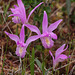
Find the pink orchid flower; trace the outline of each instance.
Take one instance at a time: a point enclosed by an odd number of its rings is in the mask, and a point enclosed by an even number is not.
[[[30,13],[28,16],[28,18],[26,18],[26,13],[24,5],[22,2],[22,0],[17,0],[18,6],[16,5],[15,4],[13,9],[12,7],[11,10],[13,14],[9,15],[10,16],[14,16],[12,19],[12,20],[14,23],[18,23],[22,22],[22,24],[28,23],[28,21],[31,15],[35,10],[35,9],[39,7],[43,2],[42,2],[35,7]]]
[[[16,51],[16,55],[21,57],[22,59],[25,55],[26,53],[26,49],[28,46],[30,42],[31,44],[31,42],[36,40],[41,37],[39,36],[41,35],[37,35],[29,37],[26,41],[26,43],[24,43],[25,37],[24,26],[23,24],[21,30],[20,34],[20,38],[16,35],[15,34],[11,34],[5,31],[5,32],[10,38],[11,39],[15,41],[17,45]]]
[[[41,39],[42,43],[45,48],[51,48],[54,44],[54,40],[53,42],[52,37],[53,39],[57,39],[57,36],[54,32],[53,34],[53,30],[55,30],[59,24],[62,20],[62,19],[59,20],[52,24],[48,27],[48,20],[47,15],[45,10],[44,13],[42,25],[42,35],[40,32],[40,31],[37,27],[33,25],[25,24],[25,26],[29,28],[31,31],[36,32],[39,36],[40,34],[43,36],[39,39]]]
[[[55,55],[55,59],[52,53],[51,52],[50,50],[49,52],[53,59],[53,69],[55,69],[56,65],[60,62],[62,62],[66,59],[70,57],[69,55],[69,57],[63,54],[60,53],[64,52],[68,47],[68,44],[67,46],[64,50],[65,44],[64,44],[59,48],[57,49]]]

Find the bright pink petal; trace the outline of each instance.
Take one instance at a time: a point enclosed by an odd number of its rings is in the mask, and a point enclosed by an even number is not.
[[[49,51],[49,52],[52,57],[54,62],[54,57],[50,50]]]
[[[11,10],[13,14],[20,14],[21,12],[20,13],[20,9],[21,8],[17,7],[14,9],[15,8],[10,8],[10,10]]]
[[[49,52],[53,59],[53,69],[55,69],[55,67],[57,63],[57,62],[54,58],[53,54],[52,54],[50,50]]]
[[[19,6],[19,8],[24,20],[23,25],[26,21],[26,13],[24,5],[22,2],[22,0],[17,0],[17,2]]]
[[[13,6],[16,8],[19,6],[15,5]]]
[[[59,24],[62,20],[61,18],[60,20],[59,20],[52,24],[48,27],[48,31],[50,32],[56,29]]]
[[[53,67],[54,69],[59,62],[62,62],[69,57],[65,56],[67,55],[62,54],[60,55],[56,58],[55,59],[53,62]]]
[[[26,14],[24,5],[21,0],[17,0],[17,2],[19,6],[19,7],[15,5],[14,4],[15,9],[11,8],[11,10],[13,14],[16,14],[16,15],[13,15],[12,14],[8,16],[16,16],[17,15],[18,17],[20,17],[21,20],[23,24],[26,22]],[[18,15],[18,14],[19,14],[20,15]]]
[[[36,6],[30,13],[28,17],[27,21],[27,23],[31,15],[35,10],[35,9],[39,7],[43,2],[42,2]]]
[[[24,3],[23,5],[22,0],[17,0],[18,6],[23,9],[24,9]]]
[[[36,26],[27,24],[23,24],[30,29],[32,31],[37,33],[38,35],[41,34],[39,30]]]
[[[46,11],[44,11],[43,22],[42,23],[42,27],[43,33],[47,31],[48,24],[48,20]]]
[[[69,57],[65,56],[67,55],[62,54],[60,55],[59,56],[57,59],[58,62],[62,62]]]
[[[51,32],[50,35],[51,38],[56,39],[57,39],[57,35],[55,33]]]
[[[67,46],[64,50],[65,44],[64,44],[59,48],[58,48],[55,54],[55,58],[56,58],[63,52],[68,48],[68,44]]]
[[[11,39],[15,41],[17,43],[18,40],[19,42],[19,37],[17,35],[11,34],[5,31],[5,32],[10,38]]]
[[[15,13],[15,9],[14,8],[10,8],[11,12],[14,13]]]
[[[42,44],[44,48],[48,48],[47,43],[46,45],[45,38],[43,37],[39,38],[41,39]]]
[[[20,47],[18,46],[17,45],[16,51],[17,52],[15,52],[17,56],[20,56],[19,51]]]
[[[27,39],[26,44],[26,49],[27,47],[31,42],[36,40],[40,38],[42,36],[40,35],[34,35],[36,36],[32,36]]]
[[[22,24],[27,23],[26,17],[26,13],[24,5],[22,2],[22,0],[17,0],[18,6],[14,5],[15,8],[11,8],[11,10],[13,14],[9,15],[10,16],[17,16],[21,19],[22,23]]]
[[[20,41],[24,42],[25,37],[24,26],[23,24],[21,29],[20,36]]]
[[[14,16],[22,17],[22,15],[18,14],[11,14],[7,17]]]
[[[24,20],[25,21],[22,15],[20,14],[12,14],[8,16],[16,16],[20,18],[23,24],[24,24]]]

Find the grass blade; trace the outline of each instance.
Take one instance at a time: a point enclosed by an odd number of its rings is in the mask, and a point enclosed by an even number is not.
[[[54,67],[52,67],[48,69],[47,70],[45,73],[45,75],[47,75],[48,71],[52,69]]]
[[[70,10],[71,4],[71,0],[66,0],[67,9],[68,17],[70,14]]]
[[[41,70],[42,72],[42,65],[40,61],[36,58],[36,60],[35,60],[37,64]]]
[[[30,63],[32,63],[32,65],[30,65],[31,75],[34,75],[34,58],[35,58],[35,51],[34,51],[34,48],[32,49],[32,57],[30,61]],[[32,63],[33,62],[33,63]]]

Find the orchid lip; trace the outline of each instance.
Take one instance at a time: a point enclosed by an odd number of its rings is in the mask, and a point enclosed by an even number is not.
[[[45,37],[45,39],[47,46],[50,46],[50,42],[49,37]]]
[[[20,47],[19,51],[20,57],[23,51],[23,47]]]

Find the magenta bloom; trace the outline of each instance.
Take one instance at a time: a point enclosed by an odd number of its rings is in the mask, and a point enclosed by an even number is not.
[[[61,54],[61,53],[65,51],[68,47],[68,44],[67,46],[64,50],[65,44],[64,44],[59,48],[58,48],[55,54],[55,59],[52,53],[51,52],[50,50],[49,52],[53,59],[53,69],[55,69],[56,65],[60,62],[62,62],[66,59],[70,57],[65,56],[67,55]]]
[[[62,20],[62,19],[59,20],[52,24],[48,27],[48,20],[47,15],[45,10],[44,13],[42,25],[42,37],[40,38],[44,47],[47,48],[51,48],[54,44],[54,40],[53,42],[52,37],[53,39],[57,39],[57,35],[55,33],[51,32],[56,29],[59,24]],[[31,31],[36,32],[39,36],[41,34],[39,30],[36,26],[27,24],[24,25],[29,28]]]
[[[18,23],[22,22],[22,24],[28,23],[28,21],[31,15],[35,10],[35,9],[39,7],[43,2],[42,2],[35,7],[30,13],[27,19],[26,17],[26,13],[24,5],[21,0],[17,0],[18,6],[14,5],[14,8],[11,8],[11,10],[13,14],[9,15],[10,16],[14,16],[12,19],[14,23]]]
[[[22,57],[23,58],[24,57],[26,53],[26,49],[30,42],[31,43],[33,41],[34,41],[41,37],[42,36],[38,35],[32,36],[27,39],[26,43],[24,43],[25,37],[24,29],[24,25],[23,24],[21,30],[20,34],[20,38],[16,35],[15,34],[11,34],[5,31],[5,32],[10,38],[11,39],[15,41],[17,45],[16,51],[16,55]]]

